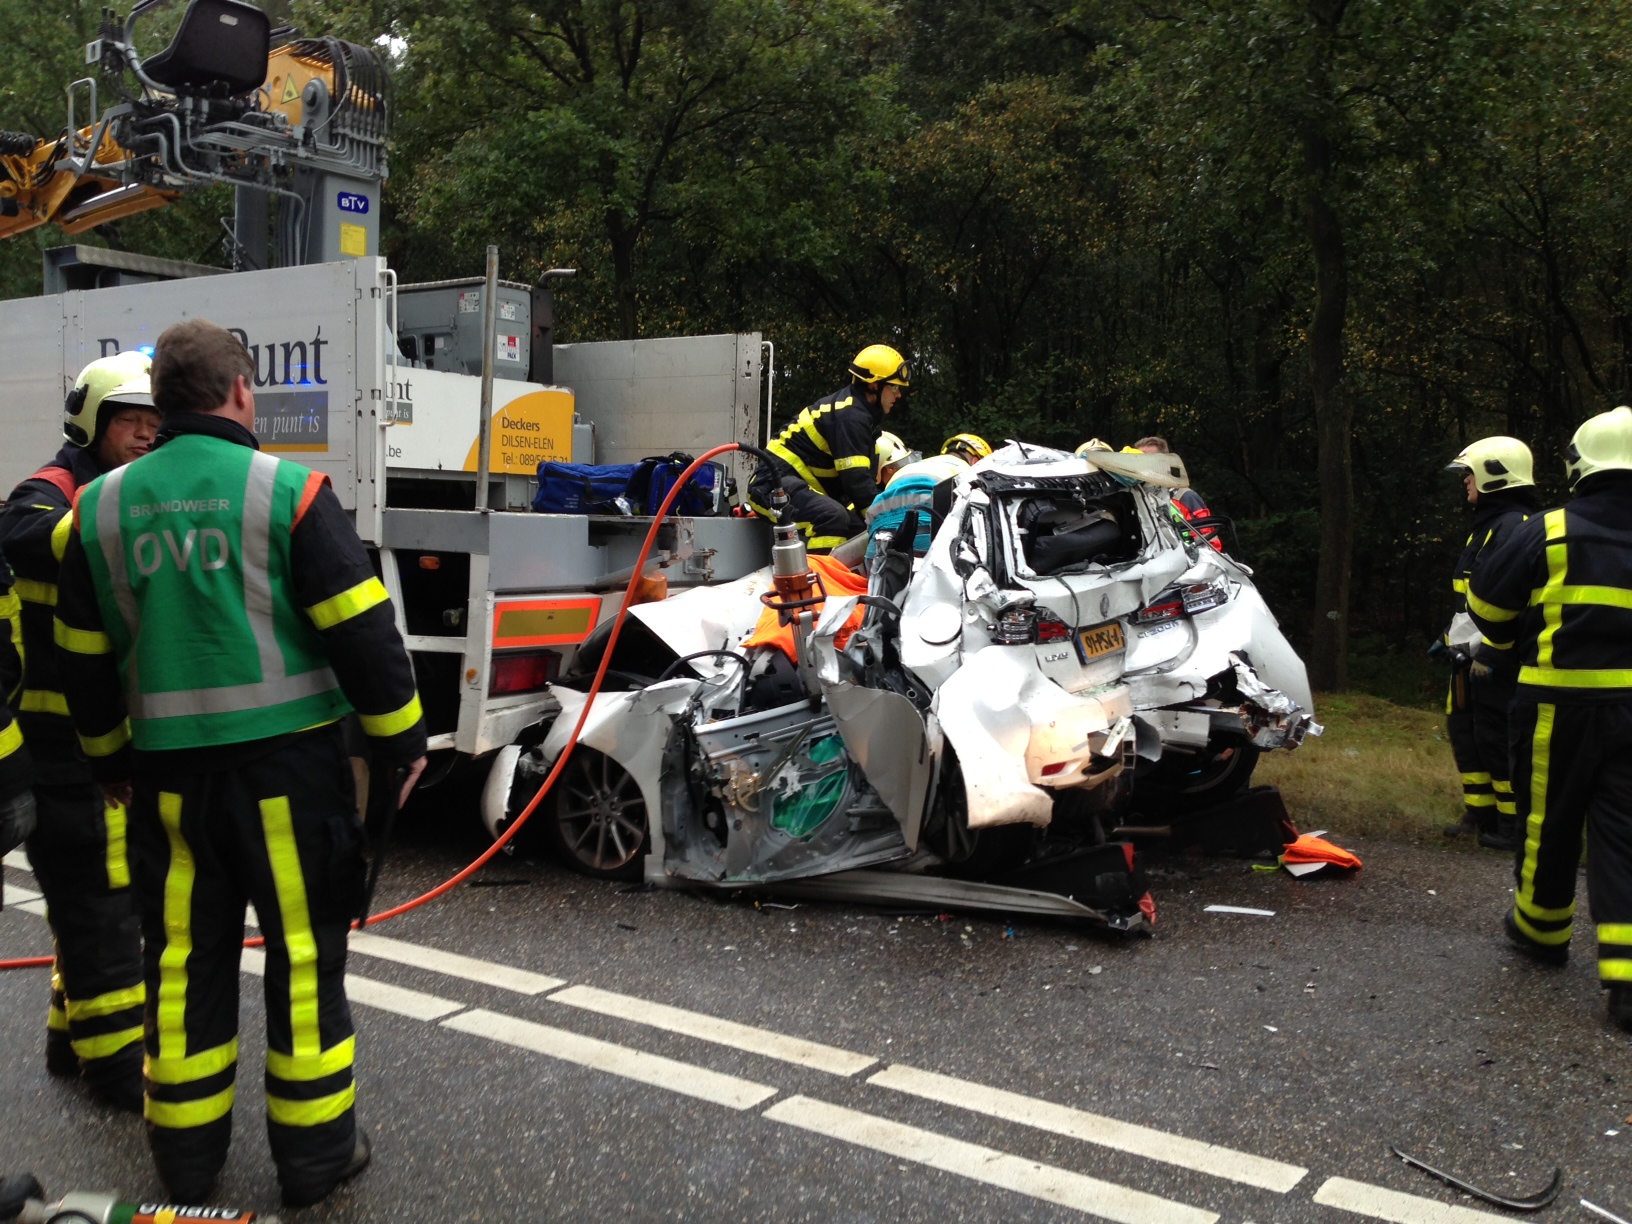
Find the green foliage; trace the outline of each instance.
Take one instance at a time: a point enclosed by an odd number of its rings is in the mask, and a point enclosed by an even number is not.
[[[899,424],[910,444],[929,450],[958,429],[1070,446],[1095,435],[1120,445],[1148,432],[1168,435],[1212,505],[1235,520],[1243,549],[1295,641],[1309,644],[1322,530],[1311,334],[1318,289],[1308,216],[1317,197],[1341,230],[1346,278],[1339,397],[1352,423],[1354,680],[1408,700],[1430,700],[1437,681],[1419,654],[1446,617],[1448,569],[1466,533],[1466,511],[1442,465],[1470,438],[1501,431],[1532,441],[1546,497],[1561,496],[1559,454],[1581,418],[1632,396],[1632,37],[1632,7],[1575,0],[1212,0],[1157,9],[1128,0],[294,0],[302,28],[395,48],[394,143],[383,212],[386,250],[405,281],[479,272],[487,243],[501,246],[504,276],[523,280],[552,265],[581,269],[557,295],[563,340],[752,329],[777,342],[779,417],[836,385],[852,352],[882,339],[909,353],[916,381]],[[1,0],[0,126],[54,133],[98,6],[64,0],[52,21]],[[231,202],[211,194],[82,238],[219,263],[219,220]],[[64,239],[39,233],[0,248],[0,294],[34,291],[40,248]]]

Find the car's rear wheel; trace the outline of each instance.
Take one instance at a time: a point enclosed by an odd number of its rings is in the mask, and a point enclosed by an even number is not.
[[[546,839],[569,867],[592,877],[615,880],[639,880],[648,843],[647,807],[637,781],[612,757],[582,745],[575,750],[557,784],[545,826]]]

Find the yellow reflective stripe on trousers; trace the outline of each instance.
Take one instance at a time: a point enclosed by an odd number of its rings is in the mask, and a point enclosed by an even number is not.
[[[1465,793],[1463,797],[1464,806],[1471,807],[1497,806],[1498,801],[1496,796],[1492,793]]]
[[[135,1006],[141,1006],[145,1001],[145,986],[139,982],[137,985],[110,992],[84,1000],[69,998],[66,1009],[69,1020],[84,1020],[107,1015]]]
[[[341,593],[305,609],[307,615],[318,630],[325,630],[357,616],[388,600],[388,593],[379,579],[372,576],[366,580]]]
[[[18,710],[35,713],[47,713],[67,717],[69,713],[69,707],[64,693],[49,690],[25,689],[18,704]]]
[[[160,952],[158,997],[156,1009],[159,1055],[163,1059],[180,1060],[187,1056],[185,1022],[188,977],[187,960],[192,949],[191,906],[196,867],[191,851],[181,831],[182,798],[178,793],[160,792],[158,799],[159,815],[169,841],[170,859],[165,878],[163,896],[164,946]],[[199,1124],[182,1122],[164,1125],[194,1125]],[[228,1095],[227,1109],[232,1101]]]
[[[1516,900],[1521,905],[1534,906],[1534,881],[1540,845],[1540,832],[1547,808],[1550,748],[1557,708],[1548,702],[1537,705],[1536,725],[1532,737],[1531,754],[1530,803]]]
[[[364,732],[371,737],[382,738],[396,735],[413,727],[423,714],[419,697],[416,691],[410,701],[396,711],[379,715],[359,714]]]
[[[101,736],[90,737],[80,734],[78,738],[83,751],[90,757],[103,757],[112,755],[127,744],[131,738],[130,720],[126,719],[111,731]]]
[[[1540,687],[1589,689],[1602,688],[1632,688],[1632,669],[1566,669],[1540,665],[1521,667],[1519,674],[1519,683]]]
[[[283,1125],[309,1127],[329,1122],[343,1115],[355,1102],[355,1083],[339,1092],[311,1100],[294,1100],[267,1094],[268,1121]]]
[[[1532,596],[1532,603],[1539,603],[1542,609],[1544,626],[1538,638],[1536,670],[1550,670],[1553,662],[1553,641],[1562,622],[1562,606],[1554,597],[1555,593],[1563,588],[1567,575],[1567,560],[1568,544],[1562,541],[1566,525],[1565,509],[1557,509],[1547,513],[1545,520],[1546,538],[1549,542],[1546,548],[1549,576],[1547,585]]]
[[[202,1126],[228,1115],[231,1111],[235,1096],[235,1085],[230,1085],[222,1091],[200,1100],[181,1102],[158,1101],[148,1097],[144,1103],[144,1116],[146,1120],[158,1126],[174,1129]]]
[[[1598,962],[1599,976],[1601,981],[1610,982],[1632,982],[1632,960],[1618,958],[1602,959]]]
[[[48,1030],[67,1033],[69,1027],[66,1012],[53,1003],[48,1009]]]
[[[106,836],[105,861],[109,889],[127,888],[131,881],[129,867],[127,837],[127,810],[121,803],[107,803],[104,808],[104,820]]]
[[[14,719],[0,730],[0,759],[7,758],[23,746],[23,736],[20,727]]]
[[[55,607],[58,601],[58,592],[56,584],[19,577],[14,581],[13,590],[22,601]],[[70,517],[65,517],[64,521],[70,521]]]
[[[71,1037],[70,1047],[81,1058],[89,1060],[109,1057],[142,1040],[144,1028],[139,1025],[122,1030],[86,1037]]]
[[[287,796],[260,800],[264,836],[279,907],[284,942],[289,964],[289,988],[292,1056],[311,1057],[321,1053],[318,1017],[317,980],[317,949],[310,918],[305,885]]]
[[[89,655],[112,654],[112,645],[110,637],[104,632],[77,629],[67,625],[59,618],[53,617],[53,639],[56,645],[74,653]]]
[[[1618,923],[1599,923],[1596,928],[1597,937],[1600,943],[1621,944],[1632,946],[1632,924]]]
[[[269,1074],[280,1079],[293,1082],[312,1081],[351,1068],[354,1062],[355,1036],[351,1036],[335,1046],[314,1056],[289,1055],[273,1050],[267,1050],[266,1068]]]
[[[155,1083],[170,1085],[194,1082],[222,1072],[236,1063],[238,1055],[238,1040],[235,1036],[226,1044],[181,1058],[169,1058],[149,1056],[144,1060],[144,1072],[149,1080]]]
[[[1486,772],[1468,772],[1460,774],[1463,786],[1489,784],[1493,782],[1492,774]]]

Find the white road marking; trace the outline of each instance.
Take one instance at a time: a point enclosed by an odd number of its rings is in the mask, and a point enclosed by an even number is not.
[[[1066,1207],[1121,1224],[1216,1224],[1219,1214],[875,1116],[802,1096],[793,1096],[763,1112],[765,1118]]]
[[[7,885],[5,889],[6,897],[19,903],[41,899],[42,894],[38,892],[15,885]]]
[[[32,873],[31,865],[24,850],[20,846],[7,853],[0,861],[5,865]]]
[[[637,998],[579,985],[550,996],[550,1003],[560,1003],[841,1076],[853,1076],[878,1062],[875,1058],[767,1030]]]
[[[464,1009],[466,1004],[348,973],[346,977],[346,994],[351,1003],[386,1011],[421,1021],[434,1021]],[[259,948],[243,949],[240,967],[244,972],[264,976],[265,952]]]
[[[1313,1201],[1318,1204],[1396,1224],[1490,1224],[1497,1221],[1510,1221],[1511,1217],[1502,1216],[1427,1199],[1348,1179],[1335,1177],[1327,1180],[1316,1191]]]
[[[364,931],[355,931],[350,934],[349,949],[353,953],[421,968],[448,976],[472,981],[527,995],[537,995],[566,985],[565,980],[534,973],[509,966],[385,937]]]
[[[1035,1098],[897,1064],[868,1077],[866,1082],[873,1084],[1210,1175],[1282,1193],[1289,1191],[1307,1174],[1307,1169],[1098,1115]]]
[[[39,916],[43,918],[47,916],[47,906],[43,899],[25,901],[18,904],[16,908]]]
[[[749,1109],[776,1095],[779,1089],[611,1043],[478,1008],[443,1021],[441,1027],[469,1033],[646,1084],[740,1110]]]

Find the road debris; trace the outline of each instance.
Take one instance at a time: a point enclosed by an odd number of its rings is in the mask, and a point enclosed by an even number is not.
[[[1389,1151],[1404,1162],[1463,1192],[1490,1203],[1513,1211],[1528,1212],[1538,1211],[1552,1203],[1558,1196],[1562,1188],[1562,1169],[1556,1166],[1547,1187],[1533,1195],[1522,1197],[1507,1196],[1481,1189],[1462,1179],[1434,1167],[1402,1150],[1396,1145],[1390,1145]]]
[[[1628,1221],[1583,1198],[1579,1201],[1582,1208],[1604,1220],[1608,1221],[1612,1224],[1629,1224]]]
[[[1213,913],[1222,913],[1255,916],[1272,917],[1276,916],[1276,911],[1254,908],[1215,904],[1204,907],[1204,912]]]

